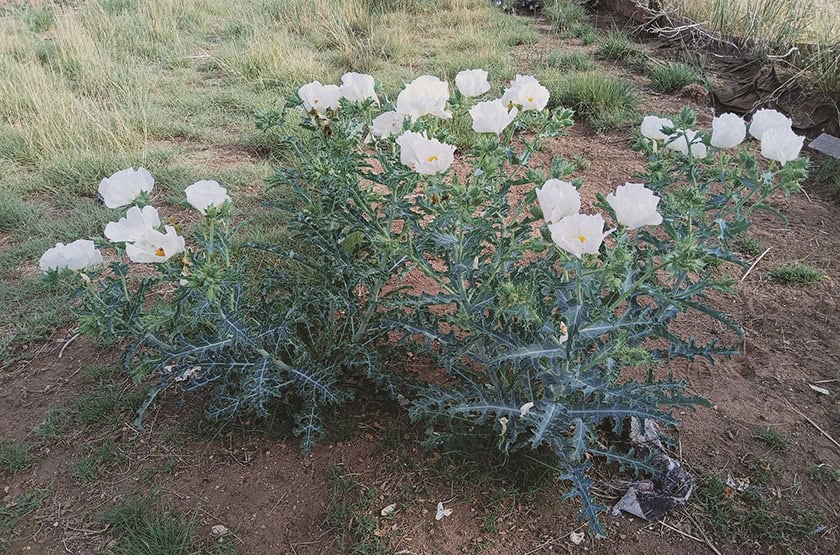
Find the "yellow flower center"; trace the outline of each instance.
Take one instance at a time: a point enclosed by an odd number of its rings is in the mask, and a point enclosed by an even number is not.
[[[162,247],[158,247],[156,251],[155,250],[155,255],[159,257],[165,257],[166,255],[165,251]]]
[[[528,102],[533,102],[534,100],[534,98],[533,97],[529,97],[527,98]]]
[[[585,242],[586,238],[585,236],[581,235],[577,237],[580,242],[583,243]]]
[[[438,160],[439,159],[438,156],[434,155],[431,156],[427,158],[427,161],[430,162],[430,163]]]

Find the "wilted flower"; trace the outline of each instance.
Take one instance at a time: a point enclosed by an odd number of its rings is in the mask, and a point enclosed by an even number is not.
[[[372,75],[351,72],[347,72],[341,78],[342,84],[340,87],[340,96],[352,102],[362,102],[368,99],[372,99],[378,106],[379,100],[375,91],[375,81]]]
[[[514,120],[518,113],[518,108],[514,107],[509,109],[501,100],[497,99],[491,101],[479,102],[468,111],[473,121],[472,128],[475,132],[482,133],[494,133],[498,135]]]
[[[660,198],[642,184],[638,183],[627,183],[624,185],[617,187],[616,191],[607,195],[606,200],[613,209],[619,223],[632,230],[647,225],[659,225],[662,221],[662,216],[656,211]]]
[[[423,134],[407,131],[398,137],[396,141],[400,148],[400,161],[422,175],[431,175],[444,172],[449,168],[454,159],[455,146],[446,144],[434,139],[429,139]]]
[[[437,507],[436,513],[435,520],[439,521],[446,517],[450,516],[454,510],[445,508],[444,503],[442,502],[438,502]]]
[[[455,83],[457,88],[464,97],[473,97],[481,95],[490,90],[490,84],[488,81],[488,72],[482,69],[472,69],[460,71],[456,76]]]
[[[765,131],[771,128],[780,127],[784,127],[791,128],[792,124],[792,120],[776,110],[770,109],[760,109],[753,116],[749,128],[749,133],[756,139],[761,140]]]
[[[208,207],[213,206],[219,208],[226,202],[230,202],[231,200],[227,193],[227,190],[219,185],[219,183],[213,180],[200,180],[187,187],[185,190],[187,201],[196,209],[205,214]]]
[[[103,263],[103,259],[100,251],[95,248],[93,241],[84,239],[80,239],[66,245],[60,242],[42,254],[39,260],[39,268],[44,274],[50,270],[58,270],[66,268],[72,270],[80,270]]]
[[[111,222],[105,226],[104,234],[109,241],[114,242],[132,242],[137,240],[144,236],[147,231],[158,228],[161,224],[158,212],[153,206],[146,206],[142,209],[134,206],[127,211],[125,216],[116,222]]]
[[[681,130],[668,138],[669,142],[664,146],[668,149],[677,151],[685,155],[689,155],[689,143],[691,150],[691,155],[697,159],[702,159],[706,157],[708,152],[706,145],[702,141],[695,130]],[[688,143],[686,140],[686,135],[688,138]]]
[[[107,208],[119,208],[132,203],[144,192],[152,192],[154,185],[154,178],[145,168],[140,167],[136,170],[132,167],[119,171],[101,180],[98,187],[98,192]]]
[[[389,111],[381,114],[372,120],[371,132],[374,137],[385,138],[402,131],[404,121],[406,116],[393,111]]]
[[[418,77],[404,88],[397,97],[396,112],[411,117],[412,122],[425,115],[432,115],[449,120],[452,116],[451,112],[446,111],[446,104],[449,99],[448,84],[434,76],[424,75]]]
[[[761,141],[761,153],[766,159],[777,161],[783,166],[788,162],[798,158],[804,142],[804,137],[796,135],[790,127],[784,125],[770,128],[763,131]]]
[[[174,227],[165,225],[165,234],[153,229],[149,229],[140,237],[133,242],[126,244],[126,254],[134,263],[160,263],[164,262],[176,254],[183,252],[185,248],[185,241],[183,237],[178,235]]]
[[[640,129],[641,133],[645,138],[653,140],[665,140],[669,137],[662,132],[663,127],[673,128],[674,124],[672,120],[666,118],[662,118],[657,116],[650,115],[644,117]]]
[[[732,113],[725,113],[714,118],[712,124],[711,145],[720,148],[731,148],[739,145],[746,138],[746,122],[739,116]]]
[[[549,179],[544,183],[543,187],[536,189],[536,193],[545,221],[549,223],[556,222],[565,217],[579,213],[581,205],[580,195],[576,188],[570,183],[557,179]]]
[[[545,108],[549,99],[549,92],[547,88],[541,85],[534,76],[517,74],[510,87],[506,89],[501,99],[505,104],[510,106],[515,105],[521,106],[523,111],[537,110],[541,110]]]
[[[318,80],[304,85],[299,88],[298,95],[303,103],[304,110],[310,114],[313,110],[322,116],[329,109],[336,110],[339,106],[339,101],[341,94],[339,87],[336,85],[323,85]]]
[[[578,258],[583,254],[596,254],[605,237],[612,231],[603,232],[605,222],[600,214],[594,215],[574,214],[549,225],[552,239],[559,247]]]

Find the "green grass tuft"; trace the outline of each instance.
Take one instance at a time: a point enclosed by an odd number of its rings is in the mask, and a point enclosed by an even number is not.
[[[823,278],[823,273],[815,267],[805,264],[795,263],[778,267],[771,271],[771,277],[779,281],[791,284],[799,284],[810,285],[818,282]]]
[[[632,119],[633,112],[638,104],[638,93],[633,85],[621,79],[597,71],[595,72],[575,72],[564,74],[545,72],[539,75],[540,79],[551,92],[551,104],[564,106],[572,109],[579,115],[585,118],[599,130],[620,127]]]
[[[563,71],[589,71],[596,69],[596,64],[591,56],[583,52],[574,52],[552,51],[548,58],[547,63],[548,66]]]
[[[651,84],[654,90],[665,93],[672,93],[678,91],[691,84],[702,82],[702,76],[692,67],[686,64],[678,62],[672,62],[668,63],[656,63],[649,69],[648,73],[651,80]]]
[[[820,155],[814,158],[814,168],[812,174],[814,181],[827,187],[830,194],[840,199],[840,159]],[[840,53],[837,58],[840,60]]]
[[[569,29],[561,33],[561,37],[565,39],[579,39],[583,45],[587,46],[595,43],[599,40],[599,36],[593,26],[585,22],[572,25]]]
[[[575,27],[585,23],[586,17],[586,11],[582,6],[572,0],[547,0],[542,11],[550,23],[552,27],[552,31],[556,33],[564,33],[569,31]]]
[[[635,63],[641,58],[641,50],[631,39],[627,34],[616,29],[612,29],[606,34],[601,36],[597,41],[597,53],[599,57],[607,60]]]
[[[762,242],[758,239],[749,235],[744,235],[737,241],[737,247],[740,251],[749,256],[757,256],[763,252],[765,248]]]
[[[801,507],[792,502],[786,507],[774,506],[761,487],[751,487],[740,494],[729,489],[720,475],[712,474],[701,475],[691,502],[694,508],[692,512],[703,523],[714,531],[742,541],[753,538],[775,544],[784,543],[813,534],[820,526],[823,518],[821,514]]]
[[[767,426],[761,429],[758,433],[756,437],[767,445],[772,449],[778,451],[783,451],[789,446],[790,442],[789,438],[782,432],[775,428]]]
[[[71,471],[73,475],[82,481],[87,482],[91,482],[97,479],[106,467],[123,463],[129,460],[129,454],[117,445],[112,439],[108,438],[98,445],[94,446],[88,447],[86,454],[73,464]]]
[[[326,510],[325,525],[339,533],[342,552],[372,555],[384,555],[392,552],[386,539],[374,535],[378,528],[377,512],[378,494],[375,488],[369,488],[350,477],[342,466],[333,464],[326,469],[326,481],[333,490]]]
[[[13,543],[17,538],[15,531],[17,524],[25,517],[39,508],[50,494],[52,490],[48,487],[45,488],[32,490],[8,502],[0,503],[0,553],[6,553]]]
[[[30,468],[34,461],[27,445],[19,441],[0,439],[0,471],[9,474],[14,474]]]
[[[137,408],[144,396],[143,392],[133,391],[129,394],[123,393],[116,384],[109,384],[102,388],[101,393],[82,396],[75,400],[74,405],[76,416],[81,424],[86,426],[114,424],[123,420],[127,414]]]
[[[840,483],[840,469],[833,468],[825,464],[820,464],[812,467],[808,470],[809,477],[814,481],[820,483]]]
[[[784,469],[778,462],[767,458],[760,457],[752,460],[749,465],[751,478],[754,484],[767,485],[783,473]]]
[[[113,526],[120,535],[117,539],[117,545],[111,552],[115,555],[183,555],[201,553],[194,548],[195,521],[167,507],[159,508],[154,495],[146,497],[132,497],[105,511],[100,517],[102,521]]]
[[[99,385],[103,385],[109,381],[115,370],[111,366],[105,365],[92,365],[84,368],[83,373],[87,379]]]
[[[40,423],[34,431],[36,436],[46,439],[54,439],[59,437],[65,433],[70,426],[71,420],[71,416],[68,410],[63,407],[52,407],[45,415]]]

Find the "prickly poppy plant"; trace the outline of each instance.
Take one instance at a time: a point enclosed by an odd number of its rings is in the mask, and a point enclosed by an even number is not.
[[[99,259],[88,252],[69,266],[85,273],[79,315],[84,331],[126,341],[124,364],[138,379],[155,381],[142,413],[162,391],[208,391],[207,412],[213,418],[291,410],[305,449],[323,432],[323,408],[350,399],[361,387],[393,398],[426,426],[430,446],[442,443],[452,434],[477,434],[505,452],[534,448],[552,452],[571,497],[580,498],[582,516],[598,534],[603,534],[588,472],[595,458],[643,473],[661,472],[650,461],[609,445],[633,417],[676,426],[671,409],[705,402],[685,394],[686,384],[670,376],[668,360],[733,354],[732,348],[679,335],[672,324],[681,313],[701,313],[739,331],[738,326],[708,302],[707,293],[732,286],[720,263],[744,264],[730,246],[747,230],[753,210],[775,211],[766,201],[773,193],[795,191],[805,175],[805,161],[796,159],[787,130],[769,126],[763,136],[780,136],[761,160],[743,140],[740,123],[728,117],[711,132],[698,129],[690,111],[667,118],[645,118],[637,148],[647,159],[646,170],[597,200],[595,209],[581,212],[580,192],[588,185],[568,179],[575,166],[557,157],[546,167],[535,167],[533,153],[572,124],[570,110],[546,111],[548,91],[531,76],[519,76],[506,87],[462,78],[457,94],[437,77],[419,76],[393,100],[375,92],[370,76],[346,75],[342,85],[303,84],[281,111],[259,114],[257,127],[276,130],[295,165],[278,168],[269,181],[284,201],[270,204],[288,220],[288,239],[275,244],[246,244],[234,249],[233,203],[220,185],[202,181],[187,190],[189,202],[202,214],[188,239],[177,229],[161,229],[157,212],[135,205],[106,232],[119,260],[103,271],[84,267]],[[131,262],[155,262],[154,277],[133,276]],[[261,266],[252,266],[250,252],[260,252]],[[466,128],[475,130],[469,140],[457,139]]]

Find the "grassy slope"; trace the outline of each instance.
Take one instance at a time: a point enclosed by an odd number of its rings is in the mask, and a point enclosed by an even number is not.
[[[45,286],[36,279],[38,256],[56,242],[101,235],[101,228],[113,215],[96,203],[96,188],[100,178],[124,167],[142,165],[150,169],[157,179],[156,202],[179,203],[183,188],[201,177],[222,181],[238,199],[257,189],[270,164],[283,156],[253,126],[253,112],[275,106],[301,84],[315,79],[335,83],[344,71],[374,72],[389,94],[420,71],[449,78],[465,67],[486,67],[497,78],[513,75],[509,46],[537,39],[527,20],[504,14],[481,0],[94,0],[76,5],[46,2],[0,7],[0,139],[0,306],[0,357],[6,365],[30,342],[48,337],[57,325],[67,321],[66,291]],[[254,220],[267,228],[277,223],[256,213]]]
[[[730,34],[768,39],[782,43],[815,42],[826,44],[835,44],[840,42],[840,5],[834,0],[802,0],[788,1],[768,0],[664,0],[663,5],[670,9],[675,9],[709,25],[712,29]]]

